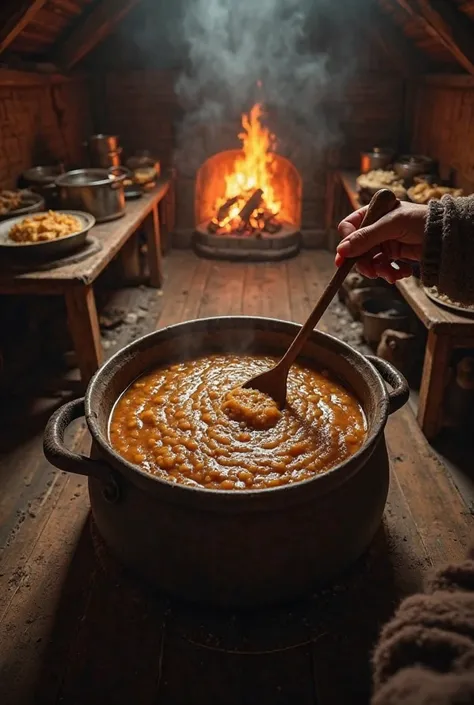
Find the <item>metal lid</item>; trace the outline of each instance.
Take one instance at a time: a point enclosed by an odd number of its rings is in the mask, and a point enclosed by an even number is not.
[[[106,185],[114,182],[114,178],[110,174],[107,169],[93,168],[81,169],[70,171],[60,176],[56,180],[56,184],[60,186],[77,187],[81,187],[86,185],[93,186],[97,186]]]
[[[23,177],[28,181],[37,183],[54,182],[58,176],[64,173],[64,169],[62,165],[47,165],[43,166],[36,166],[29,169],[23,173]]]

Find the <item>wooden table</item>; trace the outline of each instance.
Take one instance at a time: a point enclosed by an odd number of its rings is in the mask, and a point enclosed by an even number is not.
[[[100,242],[101,249],[83,261],[58,268],[42,271],[29,271],[25,273],[0,273],[0,294],[65,295],[68,323],[83,384],[87,384],[102,362],[102,352],[99,324],[93,287],[94,282],[119,251],[123,257],[124,270],[129,269],[126,244],[141,227],[146,234],[151,287],[160,288],[163,280],[160,220],[170,224],[170,202],[172,205],[172,179],[162,179],[153,190],[146,193],[139,199],[127,202],[125,215],[118,220],[96,225],[90,234]]]
[[[441,429],[443,422],[443,401],[450,362],[454,350],[462,348],[474,348],[474,319],[457,315],[437,305],[427,297],[419,280],[414,277],[397,282],[397,287],[401,294],[427,330],[428,336],[421,381],[417,419],[426,438],[432,440]],[[341,171],[331,174],[328,187],[329,201],[327,213],[327,228],[333,227],[335,216],[341,217],[341,191],[346,195],[346,215],[347,213],[347,200],[352,210],[360,207],[356,186],[356,173]]]

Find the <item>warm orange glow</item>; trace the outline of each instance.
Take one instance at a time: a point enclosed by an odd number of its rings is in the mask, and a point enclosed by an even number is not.
[[[223,218],[217,219],[220,232],[231,232],[238,229],[241,224],[239,214],[253,193],[260,188],[263,192],[262,199],[250,217],[249,224],[252,228],[259,229],[262,221],[278,214],[281,209],[281,203],[276,196],[273,185],[275,166],[274,148],[275,144],[275,137],[262,123],[263,110],[261,104],[255,104],[249,114],[242,115],[242,124],[243,130],[239,135],[242,145],[242,157],[238,158],[233,172],[225,177],[225,192],[215,203],[215,213],[231,199],[235,199]]]

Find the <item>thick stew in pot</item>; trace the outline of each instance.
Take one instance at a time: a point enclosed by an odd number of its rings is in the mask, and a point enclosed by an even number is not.
[[[128,388],[116,403],[110,422],[110,441],[117,453],[146,472],[172,482],[213,489],[231,490],[268,488],[298,482],[325,472],[354,454],[363,444],[366,434],[366,424],[363,412],[356,398],[337,381],[324,371],[319,372],[309,367],[294,364],[289,373],[287,406],[281,411],[272,399],[258,391],[239,387],[243,382],[275,364],[278,359],[268,356],[229,354],[212,354],[158,369],[141,377]]]

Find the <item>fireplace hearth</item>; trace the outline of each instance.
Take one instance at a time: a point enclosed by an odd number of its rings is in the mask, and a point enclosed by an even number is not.
[[[275,260],[293,256],[299,251],[301,244],[301,216],[302,184],[300,175],[294,165],[275,151],[276,139],[262,123],[263,110],[257,103],[247,115],[242,115],[242,131],[239,135],[242,145],[242,150],[225,150],[213,155],[203,163],[197,174],[195,194],[195,224],[193,243],[195,251],[202,256],[229,259]]]

